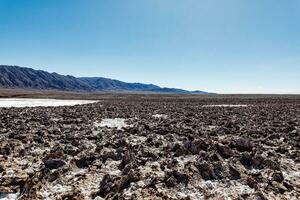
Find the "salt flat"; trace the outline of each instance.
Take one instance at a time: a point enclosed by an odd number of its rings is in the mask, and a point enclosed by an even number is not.
[[[0,200],[14,200],[18,199],[19,193],[1,193],[0,191]]]
[[[99,123],[96,122],[95,125],[97,127],[104,127],[113,128],[122,129],[124,127],[128,126],[125,122],[126,119],[121,118],[117,118],[111,119],[108,118],[104,119]]]
[[[65,106],[70,106],[86,104],[92,103],[96,103],[98,101],[84,100],[71,100],[51,99],[43,99],[23,98],[0,98],[0,107],[6,107],[4,108],[15,107],[37,107],[42,106],[40,107],[45,107],[52,106],[50,107]]]
[[[210,199],[214,200],[225,199],[291,199],[299,199],[299,179],[300,175],[299,150],[300,120],[300,97],[291,97],[249,98],[245,96],[239,98],[190,96],[168,98],[164,95],[101,94],[99,103],[78,106],[58,107],[41,107],[21,109],[20,108],[0,109],[0,200],[31,199],[80,199],[84,200],[117,198],[124,199],[189,199],[193,200]],[[204,107],[204,105],[221,105],[224,107]],[[227,107],[223,105],[233,105],[237,107]],[[249,105],[245,107],[237,105]]]
[[[237,104],[220,104],[218,105],[205,105],[202,107],[246,107],[249,105],[244,105],[240,104],[236,105]]]

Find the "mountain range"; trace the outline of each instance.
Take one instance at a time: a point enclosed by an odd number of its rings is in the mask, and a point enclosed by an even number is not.
[[[163,93],[193,94],[207,94],[207,92],[201,91],[190,91],[181,89],[160,87],[156,85],[151,84],[135,83],[128,83],[121,81],[107,78],[99,77],[76,77],[68,75],[61,75],[57,73],[51,73],[41,70],[35,70],[31,68],[20,67],[18,66],[0,65],[0,88],[10,88],[27,89],[50,90],[72,91],[87,92],[98,92],[102,91],[119,92],[140,92]]]

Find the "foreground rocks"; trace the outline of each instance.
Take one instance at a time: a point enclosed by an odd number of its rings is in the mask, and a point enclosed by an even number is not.
[[[208,107],[202,105],[213,104],[228,104],[228,99],[182,98],[169,98],[165,100],[158,96],[132,96],[121,98],[106,98],[98,103],[71,107],[41,108],[0,108],[0,198],[17,197],[21,199],[290,199],[300,199],[300,99],[296,98],[283,100],[274,98],[240,99],[230,99],[230,104],[248,104],[248,107]],[[97,126],[104,118],[108,122],[115,118],[126,119],[124,126]]]

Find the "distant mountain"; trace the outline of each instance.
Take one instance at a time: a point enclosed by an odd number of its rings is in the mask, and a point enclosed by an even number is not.
[[[160,89],[161,88],[157,86],[152,84],[131,83],[128,83],[116,80],[100,77],[83,77],[78,79],[84,82],[94,88],[98,90],[131,90],[135,91],[152,90]]]
[[[128,83],[116,80],[100,77],[93,77],[91,78],[87,77],[83,77],[78,79],[86,83],[91,86],[97,90],[101,90],[120,91],[129,91],[144,92],[142,91],[148,92],[169,93],[182,93],[182,94],[186,93],[190,93],[191,92],[185,90],[173,88],[163,88],[156,85],[151,84],[133,83]]]
[[[165,93],[194,94],[207,94],[207,92],[199,91],[189,91],[180,89],[172,88],[163,88],[152,84],[132,83],[128,83],[116,80],[100,77],[85,77],[77,78],[73,76],[66,76],[55,73],[50,73],[45,71],[15,66],[0,65],[0,88],[7,88],[30,89],[39,89],[71,91],[78,91],[95,92],[99,91],[126,92],[142,92]]]
[[[31,69],[32,68],[25,68],[16,66],[12,66],[0,65],[0,87],[7,88],[22,88],[41,89],[45,89],[68,90],[93,90],[93,88],[86,83],[72,76],[66,76],[60,75],[56,73],[49,73],[44,71]]]

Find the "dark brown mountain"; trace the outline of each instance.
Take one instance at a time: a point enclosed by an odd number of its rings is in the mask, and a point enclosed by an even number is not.
[[[188,93],[206,94],[206,92],[198,91],[193,92],[185,90],[173,88],[163,88],[152,84],[132,83],[128,83],[116,80],[106,78],[98,77],[87,77],[77,78],[73,76],[66,76],[55,73],[49,73],[49,72],[16,66],[0,65],[0,88],[7,88],[30,89],[39,89],[71,91],[85,91],[87,92],[108,91],[141,92],[146,92],[169,93],[175,93],[190,94]]]

